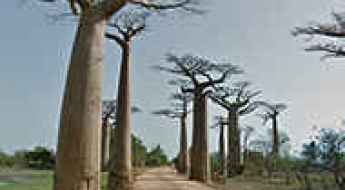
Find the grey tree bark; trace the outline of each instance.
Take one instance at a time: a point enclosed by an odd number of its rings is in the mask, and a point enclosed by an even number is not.
[[[130,115],[130,72],[130,62],[129,58],[130,52],[130,45],[127,40],[122,50],[122,60],[120,74],[120,78],[118,88],[118,95],[117,102],[118,100],[117,120],[118,124],[117,129],[115,133],[115,142],[114,149],[116,149],[113,154],[111,158],[108,185],[108,190],[124,190],[131,189],[132,185],[131,160],[131,138]]]
[[[197,89],[196,92],[194,101],[193,114],[193,132],[191,152],[191,164],[190,179],[199,181],[204,182],[208,182],[210,175],[210,170],[208,152],[208,139],[207,116],[207,98],[205,94],[199,93]]]
[[[60,125],[57,152],[54,190],[65,190],[69,189],[78,190],[96,190],[100,189],[100,182],[101,122],[101,87],[103,63],[102,65],[103,55],[104,33],[106,26],[106,20],[93,17],[89,15],[84,14],[80,17],[80,21],[73,48],[67,78],[60,120]]]
[[[101,163],[101,167],[102,171],[107,171],[109,168],[110,149],[111,129],[112,130],[110,123],[107,121],[103,121],[102,132],[102,140]]]
[[[237,110],[231,110],[228,117],[229,121],[228,132],[228,177],[232,177],[237,175],[239,173],[240,169],[241,152],[240,139],[240,133],[238,123],[239,115]]]
[[[181,129],[180,142],[180,146],[179,163],[179,172],[183,174],[187,174],[188,172],[188,155],[187,134],[186,119],[185,117],[181,117]]]
[[[226,173],[227,168],[226,165],[226,157],[225,146],[224,129],[224,124],[221,124],[220,128],[219,139],[219,146],[220,162],[220,173],[221,175],[225,175]]]
[[[279,154],[279,136],[277,122],[277,117],[273,117],[272,120],[272,143],[273,141],[272,153],[274,156],[278,156]]]

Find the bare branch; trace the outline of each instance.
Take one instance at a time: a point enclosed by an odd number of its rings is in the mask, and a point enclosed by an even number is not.
[[[210,97],[213,101],[228,110],[232,109],[236,109],[240,115],[243,115],[251,113],[257,109],[258,105],[256,102],[251,102],[253,98],[254,98],[260,94],[261,94],[261,91],[252,91],[247,89],[251,84],[250,82],[244,81],[245,82],[241,82],[235,83],[235,88],[231,88],[225,87],[216,88],[216,90]],[[233,101],[229,100],[232,96],[235,96]]]
[[[167,62],[175,64],[173,67],[157,66],[153,67],[156,69],[178,75],[179,76],[187,78],[191,82],[184,82],[187,80],[179,79],[180,81],[183,80],[184,84],[182,87],[183,91],[188,92],[195,92],[195,90],[198,90],[205,94],[206,91],[211,92],[206,88],[212,87],[216,90],[218,84],[225,82],[231,74],[239,74],[243,72],[239,67],[228,63],[224,64],[220,64],[209,60],[210,59],[203,58],[199,56],[194,56],[189,54],[179,57],[175,55],[169,54],[167,56]],[[214,80],[214,75],[222,75],[218,78]],[[178,81],[172,81],[171,84],[176,84]]]
[[[156,115],[163,116],[175,119],[176,118],[180,118],[182,114],[180,112],[176,112],[170,109],[163,109],[161,110],[160,110],[152,112],[152,114]]]
[[[321,23],[314,24],[304,27],[296,27],[292,32],[293,36],[304,35],[316,35],[334,38],[345,38],[345,21],[344,17],[345,15],[342,13],[332,13],[332,15],[335,21],[335,23],[329,24],[319,24]]]
[[[135,5],[138,5],[145,8],[153,10],[165,10],[178,9],[178,8],[197,13],[203,13],[203,11],[190,7],[187,6],[193,4],[193,1],[191,0],[184,0],[179,2],[168,4],[155,3],[151,2],[148,0],[127,0],[131,3]]]
[[[327,44],[319,44],[311,46],[310,47],[305,49],[305,50],[310,52],[315,51],[323,52],[327,53],[321,58],[324,59],[332,57],[344,57],[345,55],[345,51],[344,47],[333,43],[334,44],[329,43]]]
[[[249,103],[249,104],[245,106],[246,107],[240,110],[239,109],[239,113],[241,116],[249,114],[253,112],[259,107],[257,103],[255,102],[251,103]]]
[[[174,69],[176,74],[178,73],[188,77],[191,79],[194,85],[198,85],[199,84],[197,78],[196,79],[194,68],[197,67],[197,64],[192,62],[192,56],[188,55],[184,55],[186,56],[180,58],[176,56],[171,54],[167,54],[167,59],[166,57],[167,62],[172,63],[173,63],[178,67]],[[173,73],[172,71],[171,73]]]
[[[286,105],[282,103],[274,104],[262,101],[257,101],[256,104],[261,107],[266,108],[266,111],[264,111],[264,114],[270,117],[274,117],[278,115],[283,111],[287,109],[287,105]]]
[[[213,102],[223,107],[224,109],[228,110],[231,108],[231,104],[230,106],[229,102],[225,101],[224,100],[223,98],[219,98],[217,97],[213,94],[209,95],[211,96],[208,96]]]
[[[117,43],[122,47],[126,46],[125,45],[125,41],[121,38],[118,36],[114,34],[111,34],[107,32],[105,35],[106,38],[112,40],[113,40]]]
[[[310,26],[301,27],[297,27],[292,31],[292,35],[296,36],[303,35],[312,37],[317,36],[324,40],[326,39],[326,43],[319,43],[304,49],[307,51],[312,52],[316,51],[325,53],[322,59],[333,57],[340,58],[345,56],[344,44],[341,43],[341,40],[345,38],[345,13],[332,13],[333,18],[335,22],[333,23],[327,23],[319,24],[321,23],[313,24],[308,25]]]
[[[141,9],[129,9],[119,13],[114,17],[113,21],[108,23],[108,27],[115,28],[120,36],[116,34],[110,34],[108,31],[107,35],[117,36],[118,39],[115,41],[119,42],[121,38],[123,42],[119,45],[124,45],[126,41],[129,41],[144,30],[146,26],[146,21],[149,15],[150,15],[148,12]],[[109,39],[113,39],[115,38],[111,38]]]
[[[221,77],[218,77],[220,78],[214,80],[209,77],[207,77],[209,81],[206,84],[205,82],[205,86],[214,86],[216,84],[224,83],[231,75],[236,74],[242,74],[243,72],[238,66],[230,65],[229,63],[229,66],[227,70],[223,70],[222,73]]]

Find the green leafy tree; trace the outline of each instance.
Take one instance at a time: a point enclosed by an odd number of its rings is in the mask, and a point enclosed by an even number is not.
[[[48,148],[37,146],[39,147],[36,147],[32,150],[31,151],[27,151],[25,155],[25,159],[27,163],[29,168],[38,169],[53,169],[55,165],[55,155],[53,151],[46,149]]]
[[[160,145],[157,145],[156,147],[149,152],[148,151],[147,156],[146,165],[150,167],[154,167],[158,166],[167,165],[169,163],[168,160],[168,159],[162,148],[161,149]]]
[[[144,167],[145,165],[147,154],[147,148],[139,138],[133,135],[132,136],[132,144],[131,142],[132,150],[132,164],[133,166],[138,168],[139,167]]]

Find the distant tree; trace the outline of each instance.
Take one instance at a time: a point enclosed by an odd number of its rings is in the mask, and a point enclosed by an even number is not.
[[[345,131],[342,131],[338,132],[332,129],[322,129],[319,136],[318,137],[319,140],[318,144],[320,156],[324,168],[333,173],[334,177],[335,180],[340,189],[345,189]]]
[[[244,149],[243,153],[244,163],[246,163],[248,155],[248,152],[249,140],[254,131],[254,127],[250,126],[246,126],[241,130],[243,133],[243,137],[244,135],[243,141],[243,145]]]
[[[249,90],[250,82],[239,82],[234,84],[234,88],[224,87],[218,88],[216,92],[210,95],[211,100],[212,100],[217,104],[221,106],[228,111],[228,152],[232,154],[228,154],[228,176],[232,177],[240,173],[241,169],[240,160],[241,162],[241,145],[239,125],[239,117],[252,113],[257,107],[257,103],[252,100],[262,92],[260,91],[253,91]]]
[[[226,175],[227,168],[226,165],[226,159],[225,144],[224,129],[227,124],[228,126],[228,122],[227,119],[220,116],[216,116],[218,117],[215,117],[216,123],[211,126],[211,128],[219,128],[219,140],[218,144],[219,148],[218,147],[219,155],[219,162],[220,160],[218,171],[220,174],[221,175]]]
[[[210,168],[212,175],[213,179],[219,176],[217,174],[219,173],[222,166],[221,165],[221,157],[220,159],[221,155],[218,153],[220,152],[211,152],[210,155]]]
[[[261,101],[262,102],[258,102],[258,106],[259,105],[263,108],[263,112],[257,115],[263,120],[263,122],[264,126],[267,122],[271,121],[272,123],[272,156],[279,156],[279,146],[280,144],[278,126],[278,117],[280,113],[287,109],[287,106],[284,104],[278,103],[280,104],[274,104]]]
[[[142,140],[137,137],[133,135],[132,136],[132,144],[131,142],[132,150],[132,156],[133,154],[132,161],[132,165],[135,167],[144,167],[145,165],[147,154],[147,149],[145,145],[143,144]]]
[[[156,147],[149,152],[148,152],[147,156],[146,165],[150,167],[155,167],[165,165],[169,164],[168,163],[168,159],[162,148],[161,149],[160,145],[157,145]]]
[[[113,146],[114,144],[115,128],[118,124],[117,123],[116,117],[117,107],[117,101],[115,100],[105,100],[103,101],[102,102],[102,145],[101,158],[102,168],[104,171],[109,169],[109,161],[111,153],[115,151]],[[133,106],[131,108],[131,112],[133,113],[137,113],[142,111],[139,107]]]
[[[54,169],[55,165],[55,155],[53,151],[46,149],[48,148],[37,146],[39,147],[35,147],[33,150],[27,151],[25,155],[25,159],[29,168],[45,170],[50,169]]]
[[[3,152],[0,152],[0,168],[3,167],[30,168],[28,169],[43,170],[50,170],[55,168],[55,154],[53,151],[46,148],[44,147],[38,146],[31,150],[24,150],[16,151],[14,155],[7,154]]]
[[[112,128],[110,127],[111,122],[110,120],[114,121],[115,120],[116,106],[116,101],[114,100],[105,100],[107,101],[102,101],[102,130],[101,159],[101,167],[103,171],[104,171],[108,170],[109,166],[110,151],[111,133]]]
[[[11,156],[4,152],[0,151],[0,168],[7,167],[13,167],[15,165],[15,161],[13,160]]]
[[[176,93],[172,95],[171,100],[172,98],[175,102],[172,104],[170,109],[162,109],[154,112],[152,113],[156,115],[168,117],[174,119],[179,119],[180,121],[180,150],[179,154],[177,158],[178,163],[177,164],[177,169],[180,173],[187,174],[188,170],[188,152],[187,133],[187,129],[186,120],[189,112],[188,108],[188,104],[192,101],[192,97],[187,93],[181,92],[180,93]],[[173,82],[176,83],[176,81]]]
[[[345,44],[342,42],[345,37],[345,13],[332,13],[334,21],[333,23],[315,23],[308,25],[300,27],[295,28],[292,33],[294,36],[298,36],[302,35],[307,36],[311,38],[318,37],[315,44],[313,44],[306,48],[305,50],[309,52],[315,52],[315,51],[324,53],[323,58],[328,58],[332,57],[337,58],[341,58],[345,57]]]
[[[227,81],[231,75],[243,73],[237,66],[227,63],[218,63],[199,56],[187,55],[189,54],[180,57],[175,55],[169,54],[167,57],[167,62],[174,64],[173,67],[157,66],[157,69],[179,76],[180,79],[188,81],[183,88],[183,92],[193,93],[193,130],[192,139],[191,156],[190,160],[191,164],[190,175],[190,179],[193,179],[204,182],[208,181],[210,175],[209,170],[208,140],[207,138],[208,134],[207,121],[207,96],[211,91],[211,89]]]
[[[309,170],[327,171],[332,173],[336,184],[338,185],[339,189],[345,189],[345,131],[339,131],[332,129],[324,129],[326,128],[320,130],[318,134],[314,136],[312,141],[303,145],[302,155],[306,162],[299,169],[304,171]]]

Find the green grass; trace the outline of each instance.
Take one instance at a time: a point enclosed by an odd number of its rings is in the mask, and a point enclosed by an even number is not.
[[[9,184],[0,186],[0,190],[47,190],[52,189],[53,180],[53,176],[52,172],[48,171],[27,171],[13,172],[13,170],[10,174],[11,178],[12,179],[8,180],[1,181]]]
[[[19,171],[12,170],[8,171],[0,171],[0,183],[5,183],[5,185],[0,185],[0,190],[51,190],[53,186],[53,172],[51,171],[41,171],[25,170]],[[102,178],[102,189],[105,190],[106,184],[107,175],[105,173]]]

